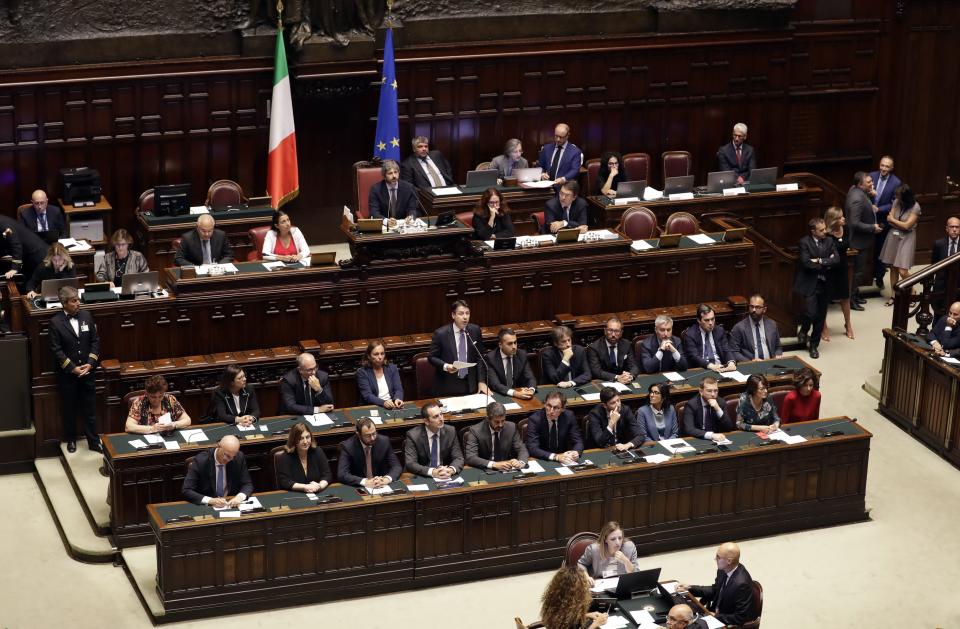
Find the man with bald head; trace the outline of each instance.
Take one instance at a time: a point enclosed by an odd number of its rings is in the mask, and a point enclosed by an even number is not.
[[[46,243],[51,244],[60,238],[68,236],[65,223],[64,213],[62,209],[54,205],[50,205],[45,191],[38,189],[31,194],[31,205],[23,209],[20,216],[21,222],[32,231],[42,238]]]
[[[316,361],[312,354],[305,352],[297,356],[297,367],[284,374],[280,381],[281,400],[279,414],[308,415],[327,412],[334,409],[334,400],[329,385],[329,379],[328,374],[318,369]]]
[[[928,335],[928,340],[938,356],[950,356],[955,357],[960,355],[960,302],[955,302],[950,305],[947,313],[939,318]]]
[[[198,219],[196,229],[183,234],[175,255],[175,265],[180,266],[197,266],[207,264],[225,264],[233,261],[233,253],[226,233],[219,229],[215,228],[215,219],[209,214],[203,214]]]
[[[539,155],[539,166],[543,169],[542,180],[554,180],[558,186],[568,181],[576,181],[582,162],[582,151],[569,140],[571,129],[567,124],[561,123],[556,125],[554,132],[554,142],[545,144]]]
[[[236,436],[223,436],[214,450],[208,449],[197,455],[189,468],[183,484],[182,493],[187,500],[198,505],[204,504],[219,508],[226,507],[235,507],[245,500],[254,490],[244,455],[240,450],[240,442]]]
[[[740,549],[736,543],[726,542],[717,549],[715,557],[718,570],[713,586],[688,586],[682,583],[678,584],[678,591],[686,591],[700,598],[704,606],[719,620],[726,625],[740,625],[756,619],[758,615],[757,606],[753,593],[753,581],[745,567],[740,562]]]
[[[690,606],[686,604],[679,604],[673,606],[668,613],[665,629],[701,629],[707,626],[702,619],[694,620],[694,613]]]

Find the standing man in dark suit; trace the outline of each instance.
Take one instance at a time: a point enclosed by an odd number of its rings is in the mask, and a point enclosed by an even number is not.
[[[749,315],[734,326],[731,331],[729,344],[732,357],[736,362],[743,362],[781,357],[783,352],[777,326],[775,322],[769,318],[765,317],[766,307],[764,298],[758,293],[749,298]]]
[[[412,219],[417,217],[417,195],[415,187],[408,182],[400,179],[400,168],[395,160],[384,160],[381,167],[383,180],[370,188],[368,198],[368,205],[371,218],[381,218],[387,223],[388,227],[393,228],[399,220]]]
[[[593,378],[605,381],[614,381],[624,384],[630,384],[639,373],[639,369],[634,358],[629,341],[622,338],[623,328],[623,323],[616,315],[605,321],[604,338],[599,339],[586,348],[587,357],[591,372]]]
[[[647,337],[640,343],[640,358],[644,372],[649,374],[675,371],[679,372],[688,369],[687,361],[680,351],[682,347],[680,338],[672,335],[673,321],[671,317],[661,313],[655,320],[655,334]]]
[[[82,419],[89,450],[97,452],[101,450],[95,422],[96,403],[95,398],[95,370],[99,364],[100,342],[95,323],[91,314],[82,310],[78,291],[72,287],[62,287],[58,295],[64,309],[51,317],[48,337],[57,371],[56,376],[64,438],[67,443],[68,453],[76,452],[76,420],[78,414]]]
[[[569,229],[578,228],[582,234],[587,231],[588,213],[587,202],[578,196],[579,190],[579,184],[575,181],[568,181],[561,186],[558,196],[547,201],[544,213],[544,224],[542,228],[542,233],[555,233],[561,229]]]
[[[798,335],[798,341],[805,346],[809,340],[809,354],[811,358],[819,358],[818,348],[825,321],[829,298],[828,275],[831,268],[842,262],[836,250],[836,240],[827,237],[824,219],[816,218],[809,222],[810,233],[799,241],[798,264],[793,290],[804,298],[804,308],[802,321]]]
[[[677,586],[678,591],[691,593],[699,597],[706,608],[722,623],[729,626],[739,626],[756,619],[759,614],[754,597],[752,578],[746,568],[740,562],[740,550],[737,544],[728,541],[718,548],[715,557],[718,570],[714,584],[710,586],[691,586],[681,583]]]
[[[604,387],[600,394],[600,402],[589,412],[587,426],[593,447],[602,448],[613,448],[619,452],[638,447],[648,439],[644,428],[630,407],[622,403],[619,392],[614,387]]]
[[[47,194],[42,189],[33,191],[31,198],[31,206],[25,208],[21,213],[21,222],[48,244],[50,244],[68,236],[63,210],[57,206],[49,204]]]
[[[413,153],[403,160],[400,173],[401,179],[411,184],[417,188],[426,189],[456,185],[450,165],[439,150],[429,150],[429,139],[424,136],[418,136],[412,139]]]
[[[375,489],[387,486],[401,475],[402,467],[394,452],[388,436],[378,435],[374,421],[368,417],[358,419],[356,426],[356,434],[340,444],[338,462],[337,478],[341,483],[357,487]]]
[[[215,219],[209,214],[203,214],[198,218],[196,229],[183,234],[175,255],[175,265],[180,266],[214,264],[225,264],[233,261],[233,252],[225,231],[215,228]]]
[[[525,351],[518,349],[516,333],[510,328],[501,328],[498,334],[498,347],[488,352],[486,358],[490,369],[488,373],[488,385],[490,389],[499,394],[519,399],[531,399],[536,391],[536,381],[528,361],[528,356]]]
[[[561,388],[567,388],[588,383],[591,379],[589,365],[584,348],[572,343],[572,332],[568,326],[555,326],[551,333],[552,346],[543,349],[540,354],[541,358],[542,378],[546,383],[555,384]]]
[[[854,184],[848,191],[845,202],[846,223],[850,233],[849,240],[850,246],[858,250],[854,262],[853,281],[851,291],[851,309],[862,310],[865,299],[860,297],[859,291],[866,268],[866,263],[871,258],[876,235],[882,231],[882,227],[877,224],[876,213],[878,209],[870,199],[873,192],[873,181],[870,175],[859,170],[854,176]]]
[[[577,179],[583,159],[581,150],[569,140],[570,128],[566,123],[561,123],[555,126],[554,137],[554,143],[544,144],[538,156],[539,166],[543,169],[542,180],[554,180],[558,186]]]
[[[188,470],[182,486],[182,493],[187,500],[198,505],[203,504],[219,508],[237,506],[253,493],[253,486],[244,456],[240,449],[240,442],[236,436],[228,435],[221,438],[216,448],[206,450],[197,455]]]
[[[327,412],[334,409],[334,401],[329,385],[329,375],[317,368],[316,360],[312,354],[305,352],[297,356],[297,367],[286,372],[280,381],[280,403],[279,414],[308,415]]]
[[[404,441],[405,469],[414,474],[444,480],[455,478],[463,468],[464,460],[455,428],[445,424],[445,418],[437,402],[428,402],[421,408],[421,415],[426,422],[407,431]]]
[[[470,307],[464,300],[457,300],[451,306],[452,325],[446,325],[436,330],[432,335],[429,362],[435,367],[434,394],[439,397],[466,395],[476,393],[488,394],[483,353],[482,334],[479,326],[470,323]],[[472,367],[455,367],[454,362],[475,363]]]
[[[960,218],[954,216],[947,219],[945,229],[946,234],[944,238],[937,239],[934,243],[931,255],[931,264],[934,264],[960,251]],[[945,305],[954,296],[948,296],[944,294],[946,290],[946,272],[940,272],[935,275],[933,291],[935,295],[934,300],[934,312],[943,312]]]
[[[526,440],[527,449],[531,456],[542,459],[558,461],[565,465],[575,464],[583,450],[583,441],[574,412],[565,409],[566,399],[560,391],[551,391],[546,396],[543,408],[535,412],[528,418]]]
[[[756,168],[755,154],[752,146],[746,143],[748,128],[744,123],[738,123],[733,126],[732,142],[724,145],[717,152],[719,171],[733,171],[737,177],[737,183],[742,185],[748,180],[751,170]]]
[[[471,426],[465,433],[464,446],[466,464],[476,468],[506,471],[520,469],[526,466],[529,457],[527,449],[520,438],[519,432],[513,422],[506,421],[506,409],[500,402],[492,402],[486,407],[486,419]]]
[[[48,245],[31,229],[22,223],[10,217],[0,215],[0,229],[6,239],[6,234],[11,234],[11,238],[16,239],[20,245],[21,253],[19,259],[23,262],[19,269],[25,278],[30,278],[37,267],[41,264],[47,253]],[[11,245],[6,245],[11,248]]]
[[[725,440],[724,432],[733,431],[734,427],[733,421],[729,418],[724,407],[718,400],[719,387],[716,379],[708,376],[702,380],[699,386],[699,395],[691,399],[683,407],[682,435],[720,442]]]
[[[697,311],[697,322],[693,324],[684,332],[683,343],[684,354],[690,368],[700,367],[720,372],[735,370],[736,366],[728,347],[726,335],[722,325],[717,325],[715,311],[707,304],[699,304]]]
[[[928,335],[928,340],[937,355],[942,356],[950,355],[955,357],[960,349],[960,313],[960,302],[954,302],[949,308],[947,313],[939,318]]]
[[[879,256],[889,230],[887,219],[895,197],[895,192],[903,182],[893,173],[894,167],[894,159],[890,156],[885,154],[880,160],[878,170],[870,173],[875,189],[873,204],[877,207],[876,220],[883,230],[875,236],[874,263],[874,278],[877,286],[882,290],[884,286],[883,278],[887,267],[880,261]]]

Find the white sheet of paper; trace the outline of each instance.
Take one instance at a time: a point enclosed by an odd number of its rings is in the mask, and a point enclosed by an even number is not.
[[[642,625],[645,624],[654,624],[654,618],[648,611],[640,609],[642,610],[631,611],[630,613],[635,623]]]
[[[268,426],[265,424],[261,424],[259,428],[260,431],[263,432],[267,432],[268,430]]]
[[[776,191],[779,192],[790,191],[794,191],[799,190],[799,183],[790,183],[786,184],[776,184]]]
[[[457,369],[467,369],[472,367],[476,365],[476,363],[460,361],[458,360],[450,364]]]
[[[220,265],[226,273],[238,273],[239,269],[232,263],[224,263]]]
[[[661,440],[658,442],[672,453],[682,453],[695,451],[695,448],[690,445],[683,438],[676,438],[674,439],[669,439]]]
[[[57,241],[65,247],[69,247],[77,244],[79,242],[72,238],[62,238]]]
[[[190,206],[189,211],[190,215],[200,215],[209,213],[209,208],[205,206]]]
[[[728,188],[723,190],[723,196],[734,196],[742,194],[746,194],[746,189],[741,186],[739,187]]]
[[[371,495],[385,495],[393,493],[393,489],[388,486],[384,486],[379,488],[364,488],[367,493]]]
[[[147,443],[140,439],[129,440],[129,444],[133,447],[138,449],[146,447]]]
[[[257,508],[261,508],[262,505],[257,497],[251,497],[246,500],[238,505],[238,509],[242,512],[251,510]]]
[[[540,180],[542,181],[529,182],[521,183],[520,186],[524,188],[528,188],[537,189],[547,188],[551,187],[555,185],[555,180]]]
[[[630,388],[622,383],[616,382],[602,382],[602,387],[612,387],[618,391],[623,392],[630,392]]]
[[[412,484],[407,486],[407,489],[410,491],[422,492],[429,491],[429,486],[426,484]]]
[[[624,629],[630,626],[629,621],[625,617],[618,615],[609,615],[607,621],[603,626],[606,629]],[[660,629],[656,624],[650,626],[651,629]],[[639,629],[647,629],[647,627],[641,625]]]
[[[351,225],[355,223],[353,216],[353,211],[347,205],[343,205],[343,215]]]
[[[325,413],[317,413],[312,416],[312,420],[313,425],[317,426],[332,425],[336,422]]]
[[[372,422],[376,425],[381,425],[383,424],[383,420],[381,417],[372,415],[368,418],[370,418]]]
[[[940,359],[949,364],[958,365],[960,365],[960,360],[957,359],[950,356],[941,356]]]
[[[490,399],[487,395],[477,393],[470,395],[446,398],[439,399],[439,402],[446,412],[458,412],[466,410],[484,408],[489,403]]]
[[[801,443],[807,441],[806,438],[800,435],[793,435],[786,438],[784,442],[791,445]]]
[[[169,412],[163,414],[157,419],[157,423],[162,424],[169,424],[173,423],[172,418]]]
[[[147,443],[152,444],[163,443],[165,439],[161,436],[156,434],[145,434],[143,437]]]
[[[268,271],[276,268],[282,268],[286,265],[281,261],[274,261],[272,262],[266,262],[262,263],[263,267]]]
[[[670,457],[666,455],[657,453],[659,454],[649,455],[644,457],[644,460],[649,463],[655,464],[659,464],[670,460]]]
[[[733,443],[729,438],[725,437],[724,436],[723,440],[713,442],[717,445],[730,445]]]
[[[305,493],[305,495],[308,499],[313,500],[317,500],[318,498],[316,494],[314,493]]]
[[[705,245],[711,244],[715,244],[716,240],[710,236],[705,234],[694,234],[688,236],[691,240],[698,244]]]
[[[439,187],[437,188],[433,188],[432,191],[435,196],[446,196],[462,194],[461,193],[460,189],[456,187]]]
[[[254,425],[245,426],[237,424],[236,426],[237,430],[243,432],[247,432],[256,430],[256,426]]]
[[[687,192],[683,193],[677,193],[669,195],[669,201],[686,200],[693,200],[695,195],[691,192]]]
[[[601,240],[615,240],[619,239],[619,235],[607,229],[599,229],[595,230],[591,230],[585,233],[578,234],[578,242],[586,242],[589,234],[591,238]]]
[[[663,196],[663,192],[648,186],[644,189],[643,198],[646,201],[653,201],[661,199]]]
[[[241,510],[223,510],[219,512],[219,517],[224,518],[237,518],[241,517]]]
[[[635,240],[631,245],[631,249],[635,251],[642,251],[646,250],[653,249],[653,245],[652,245],[645,240]]]
[[[202,429],[187,429],[179,431],[181,438],[188,443],[194,443],[209,440]]]
[[[663,372],[662,375],[672,382],[681,381],[685,379],[680,373],[673,371],[669,372]]]
[[[708,629],[723,629],[725,626],[723,622],[719,621],[716,617],[709,615],[705,615],[701,617],[704,621]]]
[[[492,249],[494,246],[495,241],[493,240],[487,240],[483,242],[490,248]]]
[[[521,407],[518,403],[512,402],[504,404],[504,409],[508,411],[513,410],[519,410]]]
[[[542,466],[539,461],[532,459],[527,461],[527,466],[521,471],[525,472],[542,473],[546,472]]]
[[[166,441],[165,440],[164,445],[167,450],[176,450],[180,449],[180,444],[176,441]]]
[[[614,205],[619,206],[626,205],[632,203],[637,203],[640,201],[639,197],[633,196],[635,197],[630,197],[618,198],[614,199]]]
[[[586,401],[599,401],[600,397],[600,393],[599,392],[595,393],[586,393],[581,395],[581,398]]]
[[[720,375],[724,378],[730,379],[734,380],[739,383],[746,383],[749,377],[738,370],[732,370],[734,371],[725,372]]]
[[[663,583],[662,585],[666,591],[670,594],[676,593],[678,582],[673,581],[671,582]]]
[[[561,466],[557,468],[556,467],[556,472],[560,475],[565,476],[574,474],[573,470],[572,470],[565,466]]]

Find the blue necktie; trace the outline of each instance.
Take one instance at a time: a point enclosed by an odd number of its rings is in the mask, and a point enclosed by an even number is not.
[[[760,327],[759,322],[755,322],[756,336],[756,355],[758,359],[762,360],[765,358],[763,350],[762,341],[762,335]]]
[[[225,496],[226,492],[225,473],[225,465],[216,465],[216,496],[221,497]]]
[[[880,177],[879,181],[879,185],[876,192],[877,192],[876,200],[879,203],[883,190],[888,179],[884,177]]]
[[[41,231],[45,232],[48,231],[48,225],[45,213],[39,216],[39,220],[41,225]]]
[[[704,353],[703,358],[709,363],[713,362],[714,354],[711,337],[711,333],[704,333]]]
[[[438,441],[438,435],[434,434],[431,439],[430,456],[430,468],[436,468],[440,466],[439,458]]]
[[[467,358],[466,340],[465,335],[465,330],[460,330],[460,336],[458,344],[458,360],[462,362],[466,362]],[[457,374],[458,378],[462,379],[466,377],[468,372],[469,371],[465,368],[457,370]]]
[[[617,366],[617,362],[616,357],[615,350],[614,346],[608,346],[609,356],[609,361],[611,366],[615,369]]]

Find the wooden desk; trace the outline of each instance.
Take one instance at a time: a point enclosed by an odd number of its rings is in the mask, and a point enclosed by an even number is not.
[[[760,440],[752,433],[731,433],[732,452],[682,456],[658,465],[643,463],[624,464],[607,450],[584,453],[599,468],[559,477],[552,462],[542,462],[546,473],[521,481],[469,468],[461,474],[472,486],[363,499],[351,488],[335,485],[323,493],[340,497],[343,502],[315,506],[301,495],[275,491],[257,495],[264,507],[287,506],[286,510],[250,514],[239,518],[216,518],[211,508],[183,503],[149,505],[149,517],[157,548],[157,591],[170,620],[183,620],[200,613],[227,613],[301,603],[305,597],[315,601],[354,597],[365,591],[385,592],[555,568],[561,560],[567,538],[576,532],[598,530],[607,520],[619,520],[641,555],[694,546],[866,520],[865,495],[871,434],[857,424],[835,419],[789,425],[790,432],[810,439],[800,444],[756,447]],[[831,423],[844,434],[820,439],[817,428]],[[166,523],[173,516],[212,516],[202,521]],[[642,447],[643,455],[663,452],[658,443]],[[414,477],[404,480],[434,487],[433,481]],[[702,450],[707,442],[692,440]]]
[[[441,228],[436,227],[436,217],[428,216],[421,219],[429,223],[429,230],[420,232],[404,233],[385,230],[381,232],[360,232],[345,216],[342,220],[340,229],[349,243],[352,259],[349,265],[364,269],[373,264],[388,265],[421,260],[432,257],[449,257],[459,261],[458,268],[463,268],[463,262],[466,257],[481,255],[469,244],[473,229],[458,220]]]
[[[557,195],[552,188],[542,189],[532,189],[498,186],[504,200],[509,204],[516,233],[522,235],[537,234],[531,214],[544,210],[546,202]],[[436,196],[430,190],[418,189],[418,195],[422,206],[428,215],[435,215],[447,211],[458,213],[472,211],[477,207],[485,189],[474,188],[465,190],[460,195]]]

